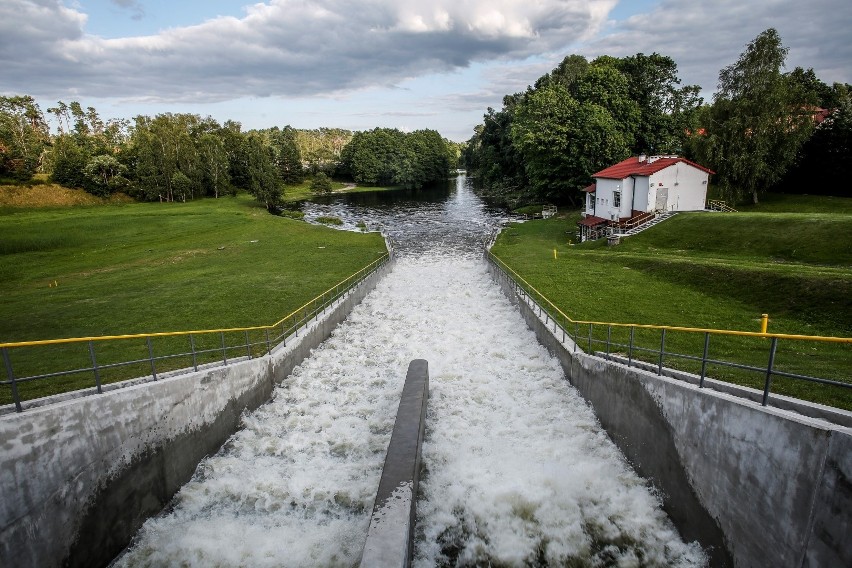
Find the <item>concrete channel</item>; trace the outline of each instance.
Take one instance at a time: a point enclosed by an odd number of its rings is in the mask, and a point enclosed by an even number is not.
[[[123,550],[147,518],[160,512],[191,477],[201,459],[214,453],[239,428],[241,416],[268,401],[274,388],[320,344],[393,266],[392,259],[345,295],[312,322],[266,356],[144,383],[134,383],[97,395],[50,399],[21,413],[8,413],[0,418],[0,567],[106,566]]]
[[[686,541],[698,540],[709,553],[711,566],[763,567],[852,567],[852,431],[849,427],[852,413],[785,399],[784,408],[764,407],[750,392],[733,393],[739,387],[701,388],[693,381],[666,376],[583,352],[537,314],[538,306],[517,294],[515,288],[500,270],[489,263],[491,273],[542,343],[558,358],[568,379],[591,405],[606,431],[640,475],[649,480],[662,495],[664,508]]]

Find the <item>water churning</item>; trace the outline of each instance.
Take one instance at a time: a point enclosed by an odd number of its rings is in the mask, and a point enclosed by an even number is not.
[[[488,275],[480,249],[496,220],[461,180],[444,202],[385,215],[381,221],[399,244],[400,257],[395,267],[320,347],[276,390],[272,401],[244,418],[244,426],[217,454],[206,459],[167,512],[146,522],[129,552],[116,561],[118,566],[353,566],[359,561],[408,363],[416,357],[429,360],[430,393],[417,523],[416,566],[456,565],[557,566],[701,566],[707,561],[699,546],[682,542],[647,483],[636,475],[603,431],[590,408],[565,379],[558,362],[550,356]],[[349,218],[372,220],[383,212],[356,210]]]

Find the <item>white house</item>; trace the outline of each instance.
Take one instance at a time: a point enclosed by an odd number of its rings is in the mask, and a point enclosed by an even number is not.
[[[704,210],[709,176],[715,172],[684,158],[676,156],[641,156],[629,158],[594,174],[595,182],[583,190],[586,194],[586,200],[583,219],[579,224],[583,240],[600,236],[601,229],[613,223],[628,224],[649,218],[656,212]]]

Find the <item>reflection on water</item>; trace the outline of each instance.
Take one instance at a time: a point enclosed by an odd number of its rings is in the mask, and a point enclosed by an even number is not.
[[[337,217],[343,221],[342,229],[358,230],[358,224],[363,223],[370,229],[383,231],[392,241],[396,251],[402,255],[441,251],[452,254],[462,252],[481,252],[496,227],[508,217],[506,211],[488,205],[472,192],[470,180],[462,174],[445,185],[418,190],[394,190],[365,193],[344,193],[321,198],[303,205],[306,220],[313,221],[322,216]]]

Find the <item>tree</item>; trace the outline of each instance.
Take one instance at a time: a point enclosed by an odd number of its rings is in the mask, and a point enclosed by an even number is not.
[[[680,86],[676,63],[669,57],[654,53],[648,56],[640,53],[633,56],[625,57],[617,60],[616,66],[626,78],[629,98],[637,104],[640,114],[635,134],[635,141],[631,149],[633,154],[646,153],[651,154],[680,153],[683,149],[687,133],[695,129],[696,112],[701,107],[703,100],[699,95],[700,87],[696,85]]]
[[[629,134],[623,131],[609,112],[603,107],[591,102],[579,103],[562,84],[551,84],[544,88],[531,92],[517,108],[511,132],[513,144],[517,147],[523,157],[528,178],[537,196],[543,199],[560,202],[576,202],[581,188],[589,183],[590,175],[595,171],[626,157],[629,152]]]
[[[89,182],[84,170],[89,159],[88,155],[78,144],[74,136],[69,134],[58,135],[54,141],[50,156],[51,179],[55,183],[74,188],[86,188]]]
[[[332,182],[330,178],[323,172],[318,172],[314,177],[311,183],[311,190],[320,193],[330,193],[332,189]]]
[[[22,181],[29,180],[38,168],[43,152],[47,146],[49,135],[44,116],[35,100],[30,96],[0,96],[0,176],[8,176]]]
[[[296,131],[288,125],[280,130],[276,127],[268,131],[269,135],[269,142],[274,151],[274,160],[279,176],[284,183],[291,184],[299,184],[304,178],[301,154],[296,141]]]
[[[125,185],[126,180],[123,176],[127,169],[118,159],[111,155],[104,154],[90,158],[83,169],[83,173],[87,179],[86,189],[91,193],[102,196],[108,195],[117,189]]]
[[[229,161],[224,141],[220,136],[210,133],[205,133],[199,138],[197,146],[205,185],[212,193],[216,199],[230,187]]]
[[[249,180],[248,191],[271,212],[275,212],[282,202],[282,192],[277,170],[274,163],[274,152],[270,146],[265,143],[262,133],[250,132],[246,137],[246,143],[245,148],[247,160],[247,172]]]
[[[748,46],[737,62],[725,68],[720,72],[718,89],[706,128],[707,134],[700,149],[712,168],[716,170],[723,193],[737,200],[749,195],[754,203],[758,203],[759,195],[779,181],[792,164],[801,145],[810,136],[813,126],[812,111],[809,107],[809,98],[782,70],[787,53],[776,30],[771,28],[759,34]]]

